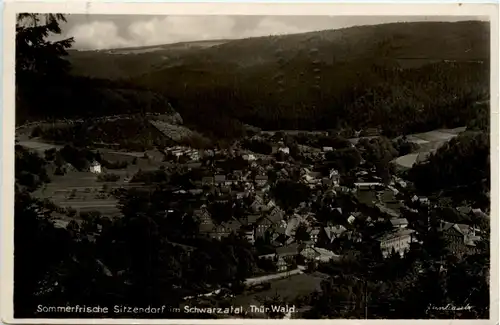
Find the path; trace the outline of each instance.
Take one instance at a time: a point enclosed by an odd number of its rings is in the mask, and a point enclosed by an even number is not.
[[[303,271],[300,267],[294,270],[283,272],[275,274],[266,275],[258,277],[250,278],[246,279],[244,283],[247,285],[253,285],[262,283],[267,282],[273,280],[284,278],[294,275],[303,273]]]

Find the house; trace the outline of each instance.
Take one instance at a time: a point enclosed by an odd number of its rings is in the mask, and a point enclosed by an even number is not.
[[[264,203],[264,200],[261,195],[255,195],[254,199],[251,205],[250,204],[250,209],[254,212],[258,212],[265,211],[267,207]]]
[[[452,223],[441,221],[437,231],[441,231],[448,242],[448,248],[455,254],[461,256],[461,255],[475,252],[476,243],[481,239],[480,236],[477,236],[475,228],[464,224],[460,224]]]
[[[187,164],[186,162],[186,167],[190,170],[194,169],[198,169],[202,167],[202,163],[200,162],[188,162]]]
[[[280,147],[279,149],[278,147],[278,152],[281,152],[285,154],[290,154],[290,151],[288,147]]]
[[[401,215],[399,211],[396,211],[383,205],[379,203],[375,204],[375,206],[379,211],[381,213],[386,215],[391,218],[396,219],[400,218]]]
[[[383,184],[379,182],[356,182],[354,185],[357,190],[368,190],[375,189],[383,187]]]
[[[208,211],[204,205],[198,209],[193,211],[193,217],[201,223],[211,223],[212,221],[211,215]]]
[[[214,184],[214,177],[203,177],[202,180],[202,184],[205,185],[206,185],[210,186]]]
[[[268,209],[272,209],[272,208],[276,207],[276,204],[274,200],[273,199],[269,200],[269,201],[266,206],[267,206]]]
[[[278,259],[276,263],[276,268],[278,272],[283,272],[287,271],[289,267],[289,263],[282,257],[278,256]]]
[[[235,194],[237,199],[240,200],[248,196],[248,193],[243,191],[244,192],[236,192]]]
[[[350,230],[352,231],[347,231],[342,234],[342,235],[350,241],[355,242],[353,243],[358,243],[362,242],[363,238],[361,233],[354,231]]]
[[[215,184],[220,185],[224,184],[226,181],[226,175],[215,175],[214,178]]]
[[[426,205],[430,204],[430,202],[428,198],[426,197],[419,197],[416,195],[415,194],[412,198],[412,202],[420,202],[418,203]]]
[[[234,170],[233,174],[233,178],[238,181],[244,180],[243,179],[243,174],[242,170]]]
[[[203,191],[202,189],[191,189],[187,191],[192,195],[200,195],[204,192]]]
[[[266,175],[257,175],[255,178],[255,182],[257,186],[261,186],[262,187],[266,185],[268,181],[268,176]]]
[[[343,233],[347,231],[347,229],[342,225],[339,225],[335,226],[331,226],[325,227],[323,228],[324,232],[324,234],[326,237],[328,243],[332,243],[335,239],[340,238],[340,237]]]
[[[285,220],[280,220],[280,221],[273,223],[275,224],[271,227],[271,231],[278,234],[283,235],[286,237],[285,233],[287,224]]]
[[[282,271],[287,271],[290,266],[290,265],[295,263],[296,259],[296,258],[299,254],[299,248],[298,244],[292,244],[287,246],[279,247],[276,249],[276,253],[278,260],[278,267],[280,264],[280,259],[284,260],[283,261],[281,266],[283,267]]]
[[[459,206],[461,207],[457,207],[456,209],[459,213],[460,214],[465,216],[471,214],[472,212],[472,208],[467,206]]]
[[[254,225],[261,216],[260,214],[252,214],[244,216],[240,219],[241,223],[246,226],[250,226]]]
[[[287,225],[285,232],[286,235],[290,237],[293,237],[295,234],[296,230],[300,223],[301,223],[302,219],[300,216],[296,215],[295,215],[289,219]]]
[[[229,194],[221,193],[215,200],[215,202],[225,204],[229,203],[232,199],[232,198]]]
[[[96,161],[93,161],[90,166],[89,169],[89,170],[91,173],[100,174],[102,171],[101,164]]]
[[[401,180],[397,180],[397,183],[400,187],[405,188],[407,187],[407,182],[404,182],[406,181],[399,179]]]
[[[226,230],[229,234],[234,233],[238,233],[242,226],[242,223],[235,219],[232,219],[222,224],[225,228]]]
[[[489,219],[489,215],[485,213],[479,208],[475,209],[472,209],[472,213],[477,217],[486,218],[484,219]]]
[[[274,207],[269,213],[267,217],[267,218],[273,222],[273,223],[278,224],[283,220],[285,212],[280,208],[278,207]]]
[[[317,243],[319,238],[319,233],[320,235],[321,228],[317,227],[309,227],[307,230],[308,234],[309,232],[310,239],[313,243]]]
[[[394,251],[402,256],[410,249],[410,244],[412,241],[412,235],[414,232],[414,230],[408,229],[396,229],[398,230],[391,231],[375,237],[375,240],[379,243],[382,254],[384,258],[388,257]]]
[[[247,239],[250,244],[251,242],[252,246],[255,242],[255,236],[253,228],[250,226],[244,226],[241,228],[241,232],[245,239]]]
[[[319,262],[324,263],[326,263],[332,260],[341,258],[340,257],[340,256],[333,253],[332,251],[322,248],[312,246],[304,249],[300,252],[300,256],[301,254],[306,260]]]
[[[390,221],[393,227],[396,228],[406,228],[408,225],[408,220],[405,218],[398,218],[396,219],[391,219]]]
[[[330,186],[334,185],[331,179],[325,178],[323,178],[322,181],[322,185],[326,187],[332,187]]]
[[[280,228],[277,228],[278,231],[274,231],[271,235],[271,245],[275,247],[281,247],[285,245],[287,241],[287,236],[282,233],[279,232]]]
[[[334,185],[334,186],[338,186],[340,183],[340,174],[336,169],[332,169],[329,173],[329,177],[332,181]]]
[[[210,234],[209,234],[211,238],[220,240],[230,234],[227,230],[223,225],[218,225],[216,226],[215,226]]]
[[[265,217],[261,217],[255,224],[255,237],[258,238],[264,238],[266,233],[270,227],[274,225],[274,223],[272,221]]]
[[[325,152],[329,152],[333,151],[333,147],[323,147],[322,151]]]
[[[245,154],[241,157],[245,160],[248,161],[255,161],[256,159],[255,155],[251,154]]]

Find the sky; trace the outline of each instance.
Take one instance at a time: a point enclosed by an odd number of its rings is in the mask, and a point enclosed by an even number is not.
[[[335,29],[363,25],[370,25],[394,22],[481,20],[481,17],[465,16],[370,16],[207,16],[158,16],[150,15],[146,16],[132,15],[95,15],[73,14],[67,16],[67,23],[61,26],[63,31],[63,37],[74,37],[75,41],[73,48],[82,50],[107,49],[156,45],[189,41],[219,39],[235,39],[252,37],[298,33],[329,29]]]

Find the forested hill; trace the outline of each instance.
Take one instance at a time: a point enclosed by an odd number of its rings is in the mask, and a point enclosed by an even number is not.
[[[470,21],[465,22],[435,22],[401,23],[356,27],[292,35],[263,37],[229,41],[184,51],[179,55],[166,56],[162,51],[128,54],[109,54],[117,63],[109,67],[111,71],[93,69],[92,58],[87,54],[84,65],[77,55],[69,56],[75,73],[101,77],[107,75],[129,79],[132,83],[164,94],[183,117],[186,123],[217,136],[237,136],[242,122],[270,129],[306,129],[363,128],[381,126],[387,134],[420,132],[431,128],[464,125],[475,115],[470,103],[489,97],[489,23]],[[154,65],[147,66],[140,61],[157,55]],[[94,60],[102,60],[104,53],[98,53]],[[143,73],[139,73],[137,66],[145,67]],[[117,75],[116,66],[122,67]],[[165,56],[162,64],[158,58]]]
[[[173,116],[177,114],[163,94],[139,87],[131,83],[84,77],[76,77],[72,76],[49,82],[43,79],[30,78],[23,81],[23,88],[17,90],[16,109],[16,124],[22,124],[34,120],[70,118],[90,118],[115,115],[132,114],[159,113]]]
[[[319,63],[332,64],[342,62],[368,61],[392,66],[411,67],[443,60],[475,61],[480,60],[489,61],[489,23],[477,21],[465,21],[463,22],[420,22],[383,24],[278,36],[259,37],[236,40],[226,40],[204,41],[122,49],[91,51],[79,51],[71,50],[69,58],[74,74],[102,78],[120,79],[134,77],[144,74],[157,72],[163,68],[190,66],[196,67],[205,66],[209,63],[227,65],[244,68],[258,66],[271,63],[278,65],[292,59],[310,64]]]

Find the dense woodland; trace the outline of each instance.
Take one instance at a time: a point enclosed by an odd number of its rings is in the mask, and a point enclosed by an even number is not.
[[[52,78],[51,82],[34,78],[21,78],[26,85],[19,90],[17,115],[18,124],[29,118],[95,116],[145,112],[180,113],[186,125],[211,137],[233,138],[245,134],[244,123],[268,129],[363,129],[378,126],[388,137],[425,131],[437,128],[463,126],[476,116],[470,106],[477,101],[487,99],[489,90],[489,38],[488,23],[478,22],[454,23],[416,23],[355,27],[337,31],[327,31],[275,37],[265,37],[232,41],[210,47],[195,47],[188,51],[175,52],[164,63],[158,58],[173,51],[167,46],[161,51],[142,54],[112,54],[103,51],[89,52],[71,51],[67,58],[71,64],[71,76]],[[427,37],[430,30],[440,30],[431,38]],[[156,62],[152,67],[144,63],[142,59]],[[44,82],[44,89],[32,86]],[[103,67],[101,62],[110,62]]]
[[[149,178],[142,174],[133,181],[148,181],[154,184],[151,188],[116,191],[122,218],[113,220],[97,215],[85,215],[83,226],[73,222],[65,229],[55,227],[51,218],[59,210],[48,202],[35,199],[32,192],[50,181],[45,167],[53,162],[61,166],[67,162],[82,170],[89,161],[101,157],[88,151],[68,146],[57,152],[48,152],[41,158],[16,145],[16,162],[14,281],[14,317],[35,317],[36,305],[43,301],[44,305],[126,304],[139,306],[162,305],[178,306],[184,296],[223,286],[238,293],[245,278],[259,272],[255,253],[246,242],[234,236],[219,242],[199,238],[195,220],[176,212],[166,215],[175,199],[168,189],[175,182],[186,181],[184,177],[167,177],[160,171]],[[288,88],[279,96],[273,94],[256,96],[255,85],[274,92],[269,80],[247,83],[249,88],[223,88],[191,83],[183,92],[173,87],[178,95],[172,106],[182,114],[188,124],[216,137],[237,136],[243,121],[270,128],[358,128],[381,125],[386,134],[414,132],[421,129],[468,124],[473,131],[464,133],[435,153],[426,164],[415,166],[406,176],[415,181],[416,190],[426,194],[473,200],[475,205],[484,208],[490,180],[488,106],[472,111],[472,103],[482,98],[488,88],[485,65],[437,63],[419,68],[373,72],[372,76],[385,75],[386,81],[374,81],[360,69],[361,83],[356,87],[343,75],[321,79],[321,92],[313,90],[301,94]],[[306,318],[448,318],[427,306],[463,305],[465,300],[475,307],[464,318],[489,318],[489,238],[481,243],[478,253],[459,261],[446,251],[444,239],[431,227],[421,230],[422,245],[403,258],[393,256],[385,261],[368,246],[356,246],[351,251],[355,258],[325,266],[320,270],[330,277],[322,283],[320,291],[294,302],[310,305]],[[17,27],[17,88],[18,121],[30,117],[67,117],[84,116],[83,104],[45,102],[50,108],[40,110],[35,99],[44,97],[44,90],[57,89],[61,96],[76,96],[63,91],[64,82],[73,78],[66,75],[69,66],[61,59],[72,40],[51,43],[45,40],[48,32],[59,33],[58,23],[65,17],[57,15],[20,15],[20,19],[39,19],[36,27],[24,24]],[[337,149],[326,158],[345,176],[357,168],[362,157],[384,177],[391,174],[389,163],[396,155],[413,150],[405,141],[393,142],[386,138],[362,141],[354,148],[349,148],[344,138],[311,139],[316,146],[328,144]],[[88,80],[89,89],[71,90],[93,99],[83,103],[104,114],[124,113],[117,108],[136,113],[144,109],[143,100],[154,103],[157,97],[121,97],[114,102],[115,91],[106,92]],[[286,181],[277,183],[271,190],[280,205],[289,210],[310,194],[307,187]],[[349,93],[333,91],[328,79],[355,90]],[[423,211],[412,218],[424,222],[436,217]],[[158,106],[148,106],[154,111],[171,107],[158,96]],[[30,93],[33,79],[43,83],[36,94]],[[246,143],[266,152],[269,148],[266,143]],[[182,314],[162,314],[157,317],[184,318]],[[293,146],[306,140],[298,138],[286,140]],[[352,197],[339,197],[347,208]],[[444,273],[439,267],[444,259],[449,267]],[[197,81],[210,84],[211,78],[203,80],[196,71]],[[92,97],[94,91],[104,91],[104,97]],[[284,303],[279,297],[271,297],[275,303]],[[180,77],[174,74],[173,80],[182,85]],[[251,78],[263,72],[257,68]],[[102,230],[99,235],[93,233],[99,226]],[[91,106],[102,100],[104,106]],[[125,109],[116,103],[127,102]],[[86,317],[103,317],[87,313]],[[156,78],[156,87],[162,79]],[[282,80],[295,80],[286,76]]]

